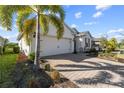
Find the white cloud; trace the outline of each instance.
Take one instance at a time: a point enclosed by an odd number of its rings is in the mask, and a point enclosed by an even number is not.
[[[76,28],[79,27],[75,24],[72,24],[71,26],[72,28]]]
[[[18,34],[17,33],[13,35],[3,36],[8,39],[13,39],[17,38]]]
[[[95,13],[95,15],[94,13],[92,17],[97,18],[101,16],[103,14],[101,13],[103,12],[99,11]]]
[[[112,37],[118,38],[122,38],[124,36],[120,35],[116,35]]]
[[[82,12],[78,12],[76,13],[75,14],[75,18],[79,19],[80,18],[82,17]]]
[[[108,34],[113,33],[122,33],[123,32],[124,34],[124,29],[120,28],[121,29],[114,29],[110,30],[107,32]]]
[[[96,8],[96,10],[100,10],[103,11],[108,9],[112,6],[110,5],[97,5]]]
[[[118,42],[122,39],[124,38],[122,35],[118,35],[117,34],[113,35],[109,35],[108,39],[115,38],[116,38]]]
[[[97,23],[95,22],[88,22],[84,23],[84,25],[92,25]]]
[[[94,13],[92,17],[97,18],[101,16],[102,14],[103,16],[103,11],[104,11],[110,8],[112,6],[110,5],[97,5],[96,8],[96,13]]]

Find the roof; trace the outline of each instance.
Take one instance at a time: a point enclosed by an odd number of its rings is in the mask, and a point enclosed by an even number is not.
[[[5,39],[1,36],[0,35],[0,40],[4,40]]]
[[[77,34],[79,34],[78,30],[76,28],[72,28],[73,31]]]
[[[19,32],[19,33],[17,37],[18,42],[21,38],[23,34],[23,32]]]
[[[74,28],[70,28],[65,22],[64,25],[73,33],[71,34],[75,34],[74,31],[75,33]]]
[[[101,38],[93,38],[93,41],[98,42],[102,41],[101,40]]]
[[[75,36],[86,36],[88,33],[92,39],[93,38],[89,31],[84,31],[86,32],[80,32]]]
[[[65,23],[63,24],[70,30],[72,34],[74,34],[74,30],[71,28]],[[17,37],[17,40],[20,40],[23,34],[23,33],[20,32]]]
[[[0,38],[4,39],[1,35]]]

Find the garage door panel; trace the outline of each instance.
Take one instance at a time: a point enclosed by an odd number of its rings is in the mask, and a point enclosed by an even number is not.
[[[70,50],[71,46],[70,39],[63,39],[57,40],[56,37],[44,37],[42,41],[41,42],[41,49],[42,53],[41,51],[41,56],[46,56],[60,54],[66,53],[70,53],[71,51]]]

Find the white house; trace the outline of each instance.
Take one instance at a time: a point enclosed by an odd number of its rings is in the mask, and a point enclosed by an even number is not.
[[[76,48],[77,52],[82,52],[89,51],[92,47],[93,38],[90,33],[91,32],[88,31],[84,32],[80,32],[77,34],[76,35]]]
[[[0,36],[0,46],[3,46],[4,44],[4,38]]]
[[[86,43],[87,42],[86,44],[85,42],[83,37],[82,36],[81,33],[80,33],[75,29],[70,28],[67,24],[64,24],[64,31],[65,29],[63,37],[59,40],[56,38],[56,28],[52,25],[50,23],[49,27],[49,31],[47,35],[48,36],[44,36],[43,37],[42,32],[41,30],[40,45],[40,56],[46,56],[55,55],[67,53],[73,53],[74,51],[74,38],[76,38],[76,48],[78,52],[81,47],[82,47],[84,51],[86,47],[86,45],[88,43],[88,46],[87,47],[91,48],[91,37],[89,33],[85,35],[82,35],[89,38],[88,40],[90,39],[90,41],[87,41],[86,39]],[[26,44],[23,38],[21,38],[21,34],[19,34],[18,38],[19,42],[20,50],[24,51],[27,56],[30,52],[34,52],[35,50],[35,34],[32,34],[31,36],[32,38],[30,46],[26,45]],[[83,38],[82,39],[81,44],[79,41],[79,37],[81,37]],[[81,36],[78,36],[79,35]]]

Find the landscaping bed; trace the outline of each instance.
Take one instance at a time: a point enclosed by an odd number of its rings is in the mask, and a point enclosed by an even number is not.
[[[80,88],[78,86],[65,77],[61,74],[55,69],[53,69],[50,65],[50,63],[49,65],[45,59],[45,63],[42,63],[42,67],[46,72],[52,79],[54,83],[54,85],[49,88]],[[42,61],[43,61],[43,60],[42,59]]]
[[[51,88],[79,88],[79,87],[68,79],[64,77],[64,76],[60,74],[60,81],[55,83],[53,87],[52,85]]]
[[[117,58],[118,57],[117,61],[118,60],[120,62],[124,62],[124,54],[118,54]]]
[[[102,53],[98,55],[99,58],[112,61],[117,61],[117,55],[108,53]]]
[[[120,62],[124,62],[124,55],[122,54],[118,54],[106,53],[101,53],[98,55],[98,59],[99,58],[112,61]]]
[[[48,87],[53,88],[78,88],[78,86],[77,86],[69,80],[60,74],[59,72],[54,69],[51,70],[50,67],[50,65],[46,63],[45,68],[43,69],[38,69],[36,65],[34,65],[33,61],[29,60],[24,60],[26,61],[20,62],[23,60],[18,61],[16,60],[20,58],[18,54],[18,57],[17,54],[5,54],[1,56],[0,57],[0,88],[50,88]],[[43,65],[42,63],[41,65]]]

